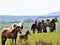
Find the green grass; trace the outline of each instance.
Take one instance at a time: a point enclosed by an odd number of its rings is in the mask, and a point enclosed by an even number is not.
[[[49,42],[53,43],[53,45],[56,44],[58,42],[58,43],[60,42],[60,32],[57,33],[42,33],[42,34],[34,34],[29,38],[29,41],[32,41],[31,43],[32,43],[32,45],[33,45],[33,43],[35,44],[35,41],[43,40],[42,41]],[[32,42],[34,42],[32,43]]]
[[[54,33],[41,33],[37,34],[39,33],[33,34],[32,33],[30,37],[29,35],[28,41],[30,42],[30,45],[35,45],[35,42],[40,40],[45,42],[49,42],[53,44],[53,45],[57,45],[55,44],[60,43],[60,32],[55,32],[57,33],[52,32]],[[7,39],[6,44],[7,45],[11,45],[11,39]],[[17,44],[18,45],[19,42],[20,44],[19,39],[20,33],[19,35],[18,33]],[[0,45],[1,45],[1,35],[0,37]]]

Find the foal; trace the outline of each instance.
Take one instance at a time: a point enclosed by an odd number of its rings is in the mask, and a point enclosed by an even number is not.
[[[25,35],[20,35],[20,39],[23,40],[23,39],[28,40],[28,34],[31,35],[31,34],[28,30]]]

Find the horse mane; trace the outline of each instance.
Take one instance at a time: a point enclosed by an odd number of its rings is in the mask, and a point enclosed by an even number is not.
[[[29,32],[28,30],[25,34],[25,37]]]
[[[17,29],[13,29],[12,32],[15,32],[16,30]]]
[[[18,23],[15,23],[9,28],[14,29],[15,26],[20,26],[22,30],[23,28],[24,21],[23,20]]]
[[[12,32],[14,32],[18,29],[17,28],[16,26],[13,30],[12,28]]]
[[[55,21],[55,19],[52,19],[51,23],[54,23]]]

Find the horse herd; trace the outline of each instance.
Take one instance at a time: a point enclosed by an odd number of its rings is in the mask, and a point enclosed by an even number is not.
[[[24,21],[22,20],[21,22],[17,24],[13,24],[12,26],[8,28],[4,28],[2,32],[1,39],[2,37],[2,45],[5,45],[5,43],[7,39],[7,38],[12,39],[12,45],[13,45],[14,41],[15,43],[15,45],[16,45],[16,41],[18,32],[21,34],[22,34],[23,24],[24,26]],[[32,29],[34,34],[36,29],[37,29],[38,33],[42,32],[40,33],[44,32],[48,32],[47,31],[46,27],[48,27],[50,28],[50,32],[54,32],[52,31],[56,30],[56,26],[55,22],[58,22],[57,18],[52,19],[51,22],[48,18],[45,23],[43,19],[42,22],[38,22],[38,24],[36,20],[34,24],[32,24],[31,29],[31,31]],[[20,37],[19,37],[21,40],[26,39],[24,40],[28,40],[28,33],[30,35],[32,34],[28,31],[30,30],[28,30],[25,35],[20,35]]]
[[[54,22],[58,22],[57,18],[55,18],[51,20],[47,19],[44,23],[44,20],[43,20],[40,22],[35,21],[35,23],[33,25],[32,23],[31,30],[33,30],[33,33],[35,33],[36,28],[39,34],[40,33],[45,32],[46,34],[47,30],[47,26],[48,28],[49,26],[50,32],[56,31],[56,23]]]

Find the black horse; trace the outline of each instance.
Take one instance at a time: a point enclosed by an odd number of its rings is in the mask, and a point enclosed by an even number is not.
[[[5,45],[5,43],[7,39],[7,38],[12,39],[12,45],[14,42],[13,40],[15,39],[15,45],[16,45],[16,41],[17,35],[18,32],[22,33],[21,30],[20,26],[16,26],[15,24],[15,28],[11,30],[12,29],[7,29],[7,28],[3,30],[1,37],[2,35],[2,45]]]
[[[38,29],[37,21],[36,20],[34,24],[32,24],[31,29],[31,31],[32,29],[34,34],[35,32],[35,30]]]

